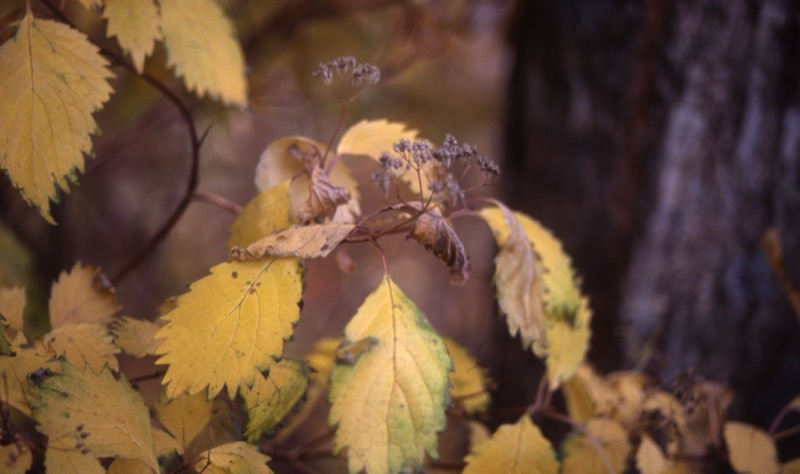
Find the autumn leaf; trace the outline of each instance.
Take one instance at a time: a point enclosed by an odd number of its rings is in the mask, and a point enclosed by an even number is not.
[[[800,474],[800,458],[796,458],[792,460],[785,463],[781,466],[783,474]]]
[[[107,474],[148,474],[152,472],[148,465],[139,460],[135,459],[117,458],[108,466]]]
[[[113,289],[109,286],[103,286],[104,277],[99,270],[93,267],[85,267],[78,261],[69,272],[62,272],[57,282],[52,286],[49,307],[51,327],[56,328],[69,323],[92,322],[105,325],[112,323],[114,315],[119,309]]]
[[[546,321],[546,330],[548,346],[546,364],[549,386],[552,391],[557,388],[574,374],[577,368],[585,358],[588,350],[591,333],[590,321],[591,313],[587,298],[581,298],[579,306],[572,321],[561,317],[548,317]]]
[[[0,466],[5,474],[25,474],[31,467],[33,460],[30,448],[25,443],[14,443],[0,447]]]
[[[724,426],[724,438],[728,449],[730,464],[737,473],[762,474],[776,473],[781,472],[774,440],[766,432],[756,427],[741,422],[727,422]]]
[[[86,445],[80,441],[67,437],[68,438],[52,438],[48,440],[46,451],[44,464],[48,473],[52,472],[60,474],[105,474],[106,472],[100,462]]]
[[[636,456],[636,466],[642,474],[664,474],[670,465],[663,452],[656,442],[650,437],[643,434]]]
[[[453,370],[450,374],[451,387],[449,391],[452,399],[468,414],[473,414],[484,411],[489,406],[490,400],[487,384],[489,380],[486,372],[468,352],[468,351],[449,338],[443,338],[453,364]]]
[[[422,468],[424,454],[437,458],[437,432],[445,427],[444,409],[449,402],[447,390],[451,362],[443,342],[413,302],[387,276],[380,285],[365,301],[346,327],[343,347],[369,339],[374,339],[351,364],[338,364],[332,376],[329,399],[332,404],[329,419],[331,425],[338,424],[334,447],[336,454],[347,446],[349,471],[355,473],[365,469],[369,472],[399,472]]]
[[[0,164],[6,171],[15,187],[19,188],[24,199],[36,208],[49,223],[56,224],[49,212],[49,201],[58,201],[58,190],[68,191],[69,183],[75,181],[75,170],[83,171],[83,154],[92,151],[90,136],[98,128],[91,114],[109,99],[111,89],[108,80],[113,75],[107,68],[107,62],[82,33],[55,21],[35,19],[29,9],[19,26],[15,37],[0,47],[0,103],[4,105],[0,116]]]
[[[12,288],[0,288],[0,315],[4,316],[7,326],[18,331],[23,331],[24,327],[24,310],[26,303],[25,289],[20,287]]]
[[[295,256],[301,258],[308,258],[325,257],[339,245],[350,233],[356,226],[351,224],[317,224],[319,225],[300,226],[296,225],[273,233],[254,242],[245,248],[233,247],[230,253],[232,260],[253,260],[262,259],[270,256],[277,257]]]
[[[270,368],[269,373],[265,376],[256,377],[256,383],[251,387],[242,387],[241,392],[247,408],[247,424],[244,435],[249,442],[256,443],[263,433],[270,433],[286,416],[289,412],[298,402],[304,394],[309,382],[307,366],[301,362],[289,359],[283,359]]]
[[[182,77],[188,89],[202,96],[209,96],[226,104],[244,107],[248,102],[244,58],[240,45],[236,39],[233,24],[215,0],[193,0],[190,8],[181,0],[159,0],[161,16],[161,27],[169,65],[175,68],[177,74]]]
[[[256,171],[255,183],[257,188],[262,191],[269,189],[291,178],[290,198],[292,214],[296,216],[309,197],[310,175],[314,165],[319,163],[326,148],[325,145],[301,136],[292,136],[273,141],[261,154]],[[330,183],[340,186],[348,192],[351,198],[345,205],[338,206],[332,220],[333,223],[348,224],[354,222],[361,212],[359,200],[358,183],[353,177],[350,170],[343,160],[338,160],[328,176]],[[299,222],[299,218],[294,219]]]
[[[87,364],[91,370],[98,374],[107,366],[116,372],[120,369],[115,354],[119,353],[119,349],[113,342],[113,337],[105,326],[95,323],[70,323],[58,327],[44,337],[44,341],[57,355],[63,355],[74,366],[82,370]]]
[[[565,440],[563,447],[564,456],[562,464],[562,473],[567,474],[577,473],[582,474],[607,474],[610,466],[617,473],[623,473],[631,449],[626,432],[618,422],[605,418],[596,418],[589,421],[586,425],[587,432],[593,437],[592,441],[583,434],[574,433]]]
[[[120,45],[132,58],[136,71],[141,74],[144,69],[145,58],[152,52],[156,41],[161,38],[160,19],[158,8],[152,0],[104,0],[103,16],[107,19],[108,37],[116,36]]]
[[[33,397],[27,379],[28,375],[37,371],[44,373],[48,371],[55,372],[62,370],[54,352],[48,349],[41,343],[31,345],[12,342],[13,356],[0,356],[0,381],[2,388],[1,396],[3,403],[15,408],[27,416],[31,416],[30,401]],[[21,334],[17,337],[19,342],[27,342]]]
[[[422,245],[450,268],[449,280],[451,284],[462,285],[469,276],[470,266],[469,257],[459,237],[438,209],[434,207],[425,208],[423,203],[417,202],[408,204],[413,215],[417,215],[408,237]]]
[[[182,394],[170,401],[163,393],[158,402],[154,407],[155,414],[160,423],[173,435],[180,452],[187,458],[191,459],[198,454],[211,448],[228,442],[239,437],[232,425],[232,414],[228,405],[222,399],[209,400],[205,392],[201,391],[195,394]]]
[[[404,138],[412,141],[416,138],[418,131],[407,128],[406,124],[398,122],[390,122],[382,118],[381,120],[363,120],[352,126],[342,135],[336,153],[342,155],[366,155],[376,161],[383,152],[392,152],[393,144]]]
[[[165,431],[154,427],[153,430],[154,446],[156,454],[159,458],[164,457],[168,457],[175,453],[184,454],[186,449],[171,435]]]
[[[351,198],[347,190],[343,187],[332,183],[320,166],[315,166],[311,173],[311,179],[309,185],[309,191],[307,199],[297,211],[297,216],[300,222],[305,224],[313,221],[319,223],[333,217],[339,206],[347,203]]]
[[[116,320],[112,327],[112,332],[116,346],[126,353],[134,357],[141,358],[146,356],[153,355],[161,342],[155,339],[155,335],[162,327],[154,322],[125,316]]]
[[[63,374],[55,374],[32,380],[31,387],[36,396],[32,402],[34,419],[38,422],[38,429],[50,439],[46,463],[54,462],[53,457],[64,456],[63,450],[76,450],[81,454],[85,447],[95,458],[121,457],[138,459],[148,465],[154,473],[160,470],[153,447],[153,437],[148,410],[138,392],[134,391],[123,376],[117,381],[109,370],[105,369],[98,375],[90,371],[82,371],[68,363],[62,363]],[[56,444],[55,440],[59,441],[60,447]]]
[[[162,318],[168,323],[156,334],[156,338],[165,339],[155,354],[162,356],[156,363],[169,365],[163,381],[170,399],[183,392],[197,393],[208,386],[210,398],[216,396],[225,385],[232,399],[240,385],[252,386],[259,371],[269,368],[283,352],[283,343],[293,332],[293,326],[298,320],[302,286],[300,264],[296,259],[284,258],[252,262],[227,262],[212,267],[209,275],[192,284],[188,293],[177,298],[177,307]]]
[[[289,227],[292,223],[291,211],[289,197],[290,181],[287,180],[262,192],[248,202],[239,214],[231,227],[231,236],[226,245],[230,249],[234,247],[245,247],[267,235],[275,231]]]
[[[464,474],[480,474],[489,472],[526,474],[534,472],[544,474],[557,474],[559,470],[559,465],[550,442],[542,434],[538,427],[532,423],[528,415],[524,415],[518,422],[512,425],[501,425],[488,441],[477,445],[466,459],[467,464]]]
[[[235,474],[239,473],[268,474],[274,472],[265,464],[271,459],[259,451],[257,447],[241,441],[237,441],[213,448],[198,455],[194,464],[194,469],[205,474]]]

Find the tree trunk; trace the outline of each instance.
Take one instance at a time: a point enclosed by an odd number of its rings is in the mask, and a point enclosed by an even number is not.
[[[592,361],[603,370],[642,367],[666,385],[687,370],[730,385],[736,394],[732,416],[767,425],[784,404],[800,391],[800,327],[761,246],[761,237],[775,226],[782,241],[787,282],[800,288],[800,6],[790,0],[745,1],[741,0],[553,1],[520,1],[512,38],[517,55],[510,87],[505,175],[509,177],[508,200],[554,230],[572,256],[594,308]]]

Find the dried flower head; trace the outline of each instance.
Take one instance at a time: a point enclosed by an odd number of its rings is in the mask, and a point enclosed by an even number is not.
[[[318,69],[312,74],[316,77],[320,77],[326,85],[333,87],[334,93],[337,97],[348,100],[352,100],[367,87],[377,84],[380,79],[380,69],[372,64],[366,63],[358,63],[354,57],[350,56],[344,56],[335,59],[327,63],[320,63]]]

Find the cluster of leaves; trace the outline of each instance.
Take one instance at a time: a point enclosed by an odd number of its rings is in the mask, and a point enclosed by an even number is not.
[[[287,440],[326,398],[335,456],[345,454],[349,472],[404,472],[421,469],[438,458],[438,434],[448,428],[448,412],[470,420],[473,434],[464,462],[465,472],[621,472],[634,462],[642,473],[694,472],[693,462],[714,450],[725,454],[737,472],[779,472],[774,439],[754,426],[724,420],[730,396],[722,386],[689,379],[671,394],[653,386],[637,371],[600,376],[584,363],[590,336],[591,310],[559,241],[534,219],[474,192],[499,178],[499,166],[449,135],[438,147],[401,123],[377,120],[356,123],[328,145],[298,135],[275,140],[263,152],[254,176],[260,192],[242,208],[231,228],[228,257],[167,306],[157,322],[120,315],[112,286],[98,270],[77,264],[53,285],[49,305],[51,330],[39,339],[27,333],[23,316],[26,298],[23,288],[0,288],[0,410],[2,426],[0,461],[4,472],[23,472],[43,466],[52,472],[270,472],[267,463],[277,456],[300,461],[303,453],[278,451],[264,437]],[[27,2],[13,37],[0,46],[0,98],[18,120],[0,119],[1,164],[25,198],[50,222],[49,204],[82,167],[96,126],[91,115],[108,99],[110,74],[104,54],[136,74],[144,74],[144,64],[156,41],[163,41],[169,61],[190,91],[238,106],[246,105],[243,57],[221,8],[209,0],[112,0],[81,0],[82,5],[100,11],[132,65],[110,52],[101,52],[85,35],[61,21],[39,18]],[[458,219],[478,219],[488,226],[497,242],[494,282],[499,310],[523,349],[544,362],[545,371],[536,400],[520,410],[517,423],[500,425],[492,434],[479,420],[490,414],[489,377],[464,348],[438,333],[425,314],[394,281],[381,242],[385,235],[404,234],[449,267],[449,282],[460,286],[470,275],[470,256],[452,222]],[[321,339],[302,360],[284,357],[284,347],[300,322],[305,260],[326,257],[342,245],[372,245],[383,259],[385,275],[344,327],[342,339]],[[346,57],[321,65],[318,74],[345,105],[381,77],[377,68]],[[161,397],[149,406],[119,367],[120,353],[163,365]],[[372,160],[377,170],[372,177],[386,200],[382,208],[363,216],[360,187],[348,163],[358,159]],[[557,452],[533,421],[546,416],[569,424],[573,429]],[[556,393],[566,401],[566,413],[557,412],[552,401]],[[783,467],[797,470],[798,460]],[[60,10],[44,2],[57,17]]]

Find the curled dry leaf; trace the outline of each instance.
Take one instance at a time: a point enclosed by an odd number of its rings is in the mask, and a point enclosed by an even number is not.
[[[350,193],[343,187],[332,183],[320,166],[315,166],[312,172],[308,197],[298,211],[298,219],[303,223],[307,223],[312,221],[321,222],[328,218],[332,218],[334,215],[338,206],[347,203],[350,199]]]
[[[245,248],[233,247],[230,253],[230,257],[235,260],[256,260],[271,256],[277,257],[294,256],[301,258],[308,258],[325,257],[343,241],[356,226],[349,224],[319,224],[321,225],[300,226],[296,225],[289,228],[277,231],[251,244]]]
[[[458,236],[437,208],[429,208],[417,217],[408,237],[419,243],[450,267],[449,280],[451,284],[462,285],[469,276],[470,266],[469,257],[463,245]],[[411,212],[420,212],[424,210],[423,204],[419,202],[409,204]]]

